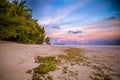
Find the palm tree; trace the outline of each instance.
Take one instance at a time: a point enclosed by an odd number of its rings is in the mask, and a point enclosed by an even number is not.
[[[25,6],[26,1],[25,0],[21,0],[20,3],[18,0],[14,0],[13,2],[12,0],[12,4],[13,14],[11,15],[16,16],[28,18],[31,18],[32,16],[32,10],[28,8],[26,7],[28,6]]]
[[[27,18],[31,18],[32,16],[32,10],[28,8],[26,7],[28,6],[25,6],[26,1],[24,0],[23,0],[19,3],[17,11],[18,16]]]
[[[17,12],[18,4],[19,6],[18,0],[14,0],[13,2],[12,0],[12,11],[13,9],[12,13],[13,11],[12,16],[17,16]]]

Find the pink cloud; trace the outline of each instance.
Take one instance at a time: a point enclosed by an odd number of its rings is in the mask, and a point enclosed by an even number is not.
[[[52,38],[57,38],[59,42],[66,41],[75,41],[82,42],[86,42],[94,40],[99,40],[104,39],[102,40],[116,39],[120,39],[120,30],[119,26],[120,24],[120,20],[108,20],[110,21],[105,21],[103,22],[90,25],[82,27],[75,28],[73,27],[74,28],[70,30],[79,31],[82,31],[82,33],[78,34],[71,34],[67,33],[69,30],[66,30],[56,31],[48,34],[46,35]]]

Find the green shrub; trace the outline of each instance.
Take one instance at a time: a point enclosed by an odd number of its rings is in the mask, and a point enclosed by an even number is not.
[[[37,21],[32,19],[31,16],[31,10],[29,8],[25,7],[25,2],[26,2],[25,0],[21,0],[19,3],[18,0],[13,0],[11,4],[11,2],[8,1],[10,0],[3,0],[1,1],[0,2],[0,13],[1,11],[0,16],[0,40],[14,41],[16,42],[30,44],[30,43],[35,44],[42,44],[44,41],[45,31],[43,27],[38,25]],[[18,6],[15,6],[16,5]]]

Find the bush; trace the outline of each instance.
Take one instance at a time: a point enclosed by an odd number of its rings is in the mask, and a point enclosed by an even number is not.
[[[3,0],[1,1],[0,2],[0,13],[1,11],[0,16],[0,40],[14,41],[16,42],[29,44],[30,43],[42,44],[44,41],[45,32],[43,27],[38,25],[37,21],[32,19],[31,16],[31,10],[29,8],[25,7],[25,2],[27,1],[21,0],[21,2],[16,1],[18,0],[13,0],[11,4],[11,2],[8,1],[10,0]],[[18,6],[15,6],[16,5]]]

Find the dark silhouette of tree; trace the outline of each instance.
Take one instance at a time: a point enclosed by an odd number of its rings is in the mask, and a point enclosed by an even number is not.
[[[46,44],[50,44],[50,38],[48,37],[46,38],[45,39]]]

